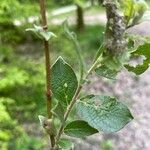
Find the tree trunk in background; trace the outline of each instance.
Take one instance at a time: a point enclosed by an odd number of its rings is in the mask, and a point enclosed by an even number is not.
[[[105,0],[98,0],[99,5],[103,4],[103,1]]]
[[[94,1],[96,0],[91,0],[91,6],[95,5],[94,4]]]
[[[82,31],[84,28],[84,15],[83,8],[81,6],[77,5],[76,4],[77,8],[77,12],[76,10],[77,16],[77,29],[78,31]]]

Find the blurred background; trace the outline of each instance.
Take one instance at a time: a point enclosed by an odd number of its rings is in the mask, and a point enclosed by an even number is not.
[[[39,124],[38,115],[46,115],[45,106],[45,74],[43,44],[44,43],[31,33],[25,31],[25,29],[33,27],[33,23],[39,25],[40,21],[39,4],[37,0],[1,0],[0,3],[0,150],[48,150],[47,144],[48,138],[43,132],[43,131]],[[150,70],[147,70],[145,73],[138,77],[123,70],[118,76],[116,81],[112,81],[102,78],[97,78],[95,74],[91,75],[92,83],[88,84],[84,87],[84,92],[96,94],[107,94],[117,97],[129,106],[135,118],[135,119],[122,130],[115,134],[106,134],[100,133],[83,140],[72,139],[75,143],[75,149],[80,150],[150,150],[150,114],[150,105],[149,101],[150,97]],[[47,0],[47,13],[49,28],[49,30],[55,33],[58,36],[52,40],[50,46],[52,63],[59,55],[63,56],[78,72],[78,62],[74,46],[65,36],[62,25],[63,21],[67,18],[71,29],[76,32],[81,45],[83,57],[88,67],[101,43],[103,38],[103,33],[105,29],[106,20],[105,11],[101,4],[101,0],[83,0],[82,3],[80,1],[66,0]],[[128,31],[134,34],[139,34],[143,36],[150,36],[150,22],[145,22]]]

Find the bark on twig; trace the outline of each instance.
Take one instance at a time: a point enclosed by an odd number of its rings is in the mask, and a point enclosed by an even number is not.
[[[45,55],[45,59],[46,75],[46,89],[47,105],[47,109],[48,119],[51,119],[52,117],[51,109],[52,107],[52,102],[51,87],[51,77],[50,62],[49,44],[48,41],[44,40],[44,45]],[[45,0],[40,0],[40,6],[42,21],[43,30],[47,31],[48,30],[47,21],[46,15]],[[49,135],[50,137],[51,142],[51,146],[53,147],[55,142],[54,135]]]

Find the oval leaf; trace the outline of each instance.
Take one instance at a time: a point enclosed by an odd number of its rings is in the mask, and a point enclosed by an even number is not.
[[[87,122],[88,122],[88,124],[99,131],[103,131],[108,133],[113,132],[119,131],[121,129],[129,122],[133,119],[133,118],[129,110],[125,105],[120,102],[119,102],[114,98],[112,98],[108,96],[96,96],[90,99],[84,99],[87,101],[78,101],[77,106],[77,110],[80,117]]]
[[[64,132],[65,134],[72,137],[81,138],[88,136],[89,136],[98,132],[97,130],[88,125],[88,123],[82,120],[77,120],[75,121],[74,121],[70,123],[65,127]]]
[[[78,84],[76,76],[72,68],[64,61],[62,57],[59,57],[54,64],[51,69],[52,80],[51,81],[52,93],[53,93],[55,98],[60,101],[63,106],[67,106],[70,102],[74,95],[76,91]]]

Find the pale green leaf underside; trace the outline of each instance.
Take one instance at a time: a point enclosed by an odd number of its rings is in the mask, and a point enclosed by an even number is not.
[[[82,120],[78,120],[74,121],[70,123],[65,127],[64,132],[65,134],[72,137],[81,138],[88,136],[89,136],[98,132],[97,130],[92,127],[88,125],[88,123]]]
[[[44,39],[47,41],[49,41],[52,37],[56,37],[56,35],[52,32],[47,31],[43,30],[43,28],[39,26],[35,25],[34,24],[34,28],[30,28],[26,29],[26,31],[30,31],[36,34],[39,38]]]
[[[55,98],[64,106],[67,106],[69,104],[75,93],[78,85],[78,82],[75,74],[72,68],[60,57],[59,57],[52,67],[51,70],[51,77],[52,75],[51,81],[52,93],[53,93]]]
[[[103,131],[107,133],[119,131],[121,129],[129,122],[133,119],[133,118],[129,110],[125,105],[120,102],[119,102],[114,98],[112,98],[108,96],[96,96],[90,99],[86,99],[83,101],[78,101],[77,106],[77,110],[80,117],[87,122],[88,122],[88,124],[99,131]]]

